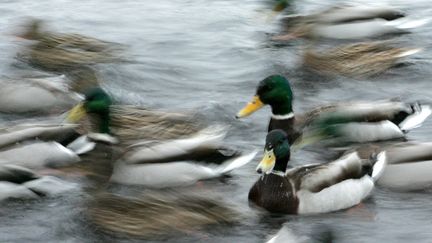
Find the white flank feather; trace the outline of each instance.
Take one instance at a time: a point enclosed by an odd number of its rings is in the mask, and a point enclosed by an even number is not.
[[[183,162],[158,163],[150,164],[136,164],[130,165],[118,162],[114,168],[114,171],[111,177],[111,181],[122,184],[143,185],[148,187],[159,188],[191,185],[199,180],[212,178],[218,176],[214,169],[193,163]]]
[[[25,124],[27,125],[22,125],[14,127],[5,131],[6,132],[0,135],[0,147],[15,143],[18,143],[28,139],[33,139],[37,137],[42,136],[45,134],[51,134],[60,133],[67,131],[76,127],[77,125],[72,124],[58,125],[51,126],[53,125],[29,124]]]
[[[432,111],[430,106],[426,105],[421,105],[420,110],[416,112],[412,115],[408,116],[404,121],[399,124],[400,129],[403,131],[408,131],[418,127],[431,115]]]
[[[299,200],[299,204],[298,213],[301,214],[324,213],[349,208],[359,203],[368,196],[374,187],[374,183],[370,176],[366,175],[359,179],[349,179],[324,189],[319,192],[315,193],[305,190],[301,190],[296,193]]]
[[[403,191],[416,190],[423,190],[432,187],[432,163],[431,159],[426,161],[410,162],[406,163],[394,164],[388,164],[385,169],[383,173],[377,182],[377,185],[381,186],[395,190]]]
[[[257,152],[258,151],[254,151],[250,153],[239,157],[234,158],[225,162],[217,168],[216,172],[221,175],[227,173],[248,163],[256,156]]]
[[[80,188],[78,184],[62,180],[56,177],[50,176],[45,176],[38,179],[33,180],[25,183],[23,185],[31,190],[36,193],[41,194],[45,196],[52,196],[61,194],[72,190],[76,190]]]
[[[377,161],[375,163],[373,167],[372,175],[372,179],[373,179],[375,183],[380,177],[384,171],[385,168],[387,164],[387,156],[385,151],[380,153],[379,153],[377,157]]]
[[[382,122],[371,123],[367,122],[363,123],[354,122],[343,125],[341,125],[340,130],[342,133],[346,142],[368,142],[375,141],[386,140],[404,137],[403,133],[398,126],[393,123],[389,121],[380,121]]]
[[[0,156],[6,163],[21,166],[28,168],[35,169],[42,169],[48,167],[55,167],[68,165],[76,162],[80,161],[79,156],[69,149],[56,142],[39,142],[21,146],[20,146],[6,150],[0,152]]]
[[[191,185],[200,180],[215,178],[220,176],[248,163],[253,159],[257,152],[255,150],[254,152],[238,157],[232,159],[217,167],[212,167],[201,165],[196,163],[182,162],[156,163],[148,164],[125,164],[121,162],[116,163],[111,181],[118,183],[125,184],[145,185],[146,186],[156,188],[160,188],[178,186],[184,186]]]

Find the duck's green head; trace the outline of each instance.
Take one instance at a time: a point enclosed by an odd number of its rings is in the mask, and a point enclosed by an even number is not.
[[[277,171],[285,172],[290,156],[290,145],[288,141],[287,134],[283,130],[277,129],[268,133],[266,137],[266,141],[263,158],[259,164],[257,168],[257,173],[264,173],[268,174],[274,170]]]
[[[282,11],[286,8],[287,8],[289,4],[288,0],[276,0],[276,3],[274,4],[273,11],[277,12],[281,12]]]
[[[266,78],[260,82],[257,88],[256,94],[253,98],[253,100],[246,105],[243,109],[239,111],[236,117],[240,118],[248,116],[261,108],[265,105],[270,105],[272,109],[272,113],[275,115],[286,115],[292,112],[292,104],[293,96],[291,88],[289,83],[287,79],[280,75],[273,75]]]
[[[99,129],[101,133],[110,133],[109,128],[109,122],[110,116],[109,118],[110,107],[112,103],[110,96],[102,89],[98,87],[92,88],[85,92],[85,100],[81,103],[76,106],[70,111],[68,115],[67,120],[71,122],[76,122],[82,119],[87,113],[91,113],[96,114],[100,117],[101,121]]]

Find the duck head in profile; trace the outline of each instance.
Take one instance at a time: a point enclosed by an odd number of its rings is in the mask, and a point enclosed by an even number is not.
[[[290,145],[288,141],[287,134],[283,130],[277,129],[268,133],[265,146],[263,158],[259,164],[256,169],[258,173],[263,173],[268,174],[273,172],[280,173],[285,173],[290,156]]]
[[[77,122],[83,118],[88,113],[92,114],[96,114],[100,119],[99,132],[104,133],[110,134],[110,106],[112,105],[112,101],[109,95],[100,87],[95,87],[97,88],[92,88],[85,92],[85,100],[81,103],[76,106],[70,111],[68,115],[67,120],[71,122]]]
[[[250,102],[241,110],[240,110],[236,116],[236,118],[242,118],[250,115],[261,108],[266,105],[270,105],[272,110],[273,115],[280,116],[284,116],[288,115],[292,113],[292,105],[293,95],[291,87],[287,79],[280,75],[271,75],[260,82],[257,88],[256,93],[251,102]]]

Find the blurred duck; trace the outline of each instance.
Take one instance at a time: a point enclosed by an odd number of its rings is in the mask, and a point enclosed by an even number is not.
[[[116,145],[98,141],[94,149],[82,155],[82,162],[68,168],[63,172],[70,173],[78,169],[84,172],[90,183],[85,189],[92,196],[88,204],[86,215],[91,223],[104,232],[125,236],[143,237],[148,239],[173,234],[186,233],[206,226],[227,225],[237,222],[241,219],[239,211],[223,201],[214,199],[210,196],[195,195],[183,192],[182,188],[165,191],[145,189],[144,195],[124,196],[107,192],[106,187],[113,182],[113,176],[116,182],[122,178],[117,174],[118,163],[124,163],[118,159],[122,156]],[[161,178],[176,178],[185,179],[183,174],[184,170],[176,171],[168,168],[170,163],[166,163],[168,170],[163,171],[159,170],[154,171],[148,170],[141,173],[139,166],[132,167],[129,171],[136,182],[140,179],[140,183],[132,183],[147,186],[147,182],[156,186],[154,179],[160,182]],[[191,182],[195,182],[200,173],[196,174],[197,170],[190,170]],[[123,179],[128,180],[129,175],[125,172]],[[176,169],[183,169],[177,165]]]
[[[268,131],[276,129],[283,129],[288,135],[289,141],[297,147],[324,140],[334,145],[341,143],[357,142],[362,143],[372,141],[377,141],[395,139],[404,137],[404,133],[421,125],[424,120],[431,114],[431,110],[429,106],[416,103],[410,104],[397,101],[355,102],[346,102],[338,104],[333,104],[316,108],[300,116],[295,116],[292,108],[293,95],[289,81],[282,76],[278,75],[273,75],[266,78],[260,82],[257,88],[256,94],[251,102],[237,114],[237,118],[245,117],[266,105],[270,105],[272,110],[272,116],[269,124]]]
[[[42,170],[48,168],[54,168],[72,164],[80,160],[79,156],[73,151],[63,146],[68,143],[67,141],[76,136],[76,125],[59,125],[54,123],[52,124],[36,124],[28,123],[16,125],[8,124],[0,129],[0,165],[10,164],[24,167],[36,170]]]
[[[1,88],[0,91],[0,111],[2,113],[35,115],[59,113],[64,112],[70,109],[78,102],[82,99],[78,94],[70,91],[63,75],[62,76],[39,78],[27,78],[23,80],[4,80],[0,81]]]
[[[118,44],[107,42],[89,37],[76,34],[61,34],[42,31],[42,20],[31,20],[27,25],[26,30],[19,37],[30,40],[36,41],[36,43],[31,46],[27,52],[20,55],[20,57],[31,64],[49,71],[63,71],[68,70],[86,65],[101,63],[112,62],[119,59],[116,53],[120,49]]]
[[[431,175],[432,171],[432,143],[428,142],[411,142],[407,143],[401,143],[379,144],[365,145],[355,149],[359,153],[362,158],[368,158],[377,154],[383,151],[385,151],[387,155],[387,165],[383,173],[377,182],[377,185],[395,190],[405,191],[414,190],[422,190],[432,187],[432,181]]]
[[[377,161],[361,160],[357,153],[351,153],[335,161],[329,163],[294,167],[287,170],[287,165],[290,158],[290,146],[288,140],[287,134],[281,130],[273,130],[267,134],[263,159],[257,167],[257,171],[264,174],[254,185],[249,192],[249,200],[258,206],[272,212],[280,213],[299,214],[324,213],[349,208],[359,203],[369,195],[374,187],[374,182],[379,176],[385,165],[385,153],[379,154]]]
[[[32,171],[26,168],[10,164],[5,164],[7,165],[0,164],[0,201],[11,199],[34,199],[47,196],[54,196],[73,190],[77,190],[78,186],[74,183],[64,181],[52,176],[39,176]]]
[[[95,88],[88,91],[84,102],[73,109],[69,115],[69,120],[78,121],[87,114],[89,124],[82,124],[81,130],[85,135],[68,146],[77,153],[86,153],[88,150],[91,157],[92,149],[100,142],[112,144],[117,149],[121,151],[121,156],[117,157],[114,166],[111,181],[124,184],[137,184],[152,187],[165,187],[189,185],[201,180],[219,177],[251,161],[256,153],[252,153],[242,156],[237,152],[220,145],[226,133],[219,127],[205,127],[192,117],[184,114],[160,112],[151,111],[129,106],[113,106],[109,95],[100,88]]]
[[[70,111],[67,119],[71,122],[79,122],[84,132],[84,133],[93,132],[114,135],[121,143],[130,145],[142,140],[158,140],[182,138],[187,137],[198,132],[204,128],[203,124],[199,120],[195,119],[192,114],[173,113],[158,111],[153,111],[143,108],[133,106],[121,105],[113,105],[111,98],[103,89],[98,87],[89,89],[85,93],[85,100],[77,105]]]
[[[324,52],[319,52],[309,49],[304,53],[304,65],[320,73],[327,74],[338,74],[346,76],[352,76],[357,77],[377,75],[384,72],[397,64],[399,60],[403,57],[417,53],[421,49],[411,48],[399,48],[390,46],[382,42],[365,42],[340,46]]]
[[[97,228],[109,233],[138,237],[146,239],[159,239],[164,236],[177,236],[180,234],[189,234],[203,228],[204,227],[222,225],[226,226],[235,224],[244,220],[240,213],[234,208],[223,201],[196,195],[190,195],[179,193],[170,193],[152,192],[145,196],[126,197],[108,193],[102,193],[95,196],[90,202],[88,208],[87,215],[91,223],[97,226]]]
[[[406,33],[411,29],[427,23],[427,20],[419,20],[415,21],[404,18],[404,14],[399,11],[389,7],[353,6],[355,5],[345,5],[341,6],[336,6],[319,13],[303,16],[288,16],[284,21],[287,25],[288,34],[279,36],[274,38],[276,40],[287,40],[300,37],[313,38],[351,39],[370,38],[388,34],[395,34]]]

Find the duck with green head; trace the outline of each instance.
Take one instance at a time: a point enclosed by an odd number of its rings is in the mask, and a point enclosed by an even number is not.
[[[108,134],[118,137],[121,143],[132,144],[142,139],[157,140],[175,139],[187,137],[198,132],[204,128],[203,124],[195,120],[194,116],[190,114],[174,113],[154,111],[139,107],[124,105],[114,105],[110,96],[101,87],[97,87],[89,89],[85,93],[85,100],[76,106],[69,112],[67,120],[74,123],[85,120],[82,118],[88,118],[87,121],[82,123],[84,131],[91,132],[96,132]]]
[[[288,138],[291,143],[303,145],[323,140],[341,143],[352,142],[364,142],[386,140],[404,137],[404,133],[416,127],[420,126],[425,119],[431,114],[431,108],[427,105],[421,105],[417,103],[409,104],[397,101],[348,102],[332,104],[316,108],[299,116],[294,114],[293,109],[293,93],[290,85],[287,79],[280,75],[273,75],[266,78],[260,82],[257,88],[256,94],[253,98],[252,102],[248,103],[235,117],[242,118],[250,115],[264,106],[269,105],[272,111],[272,116],[267,130],[282,129],[288,134]]]
[[[152,111],[137,107],[118,105],[113,105],[110,96],[100,87],[91,89],[85,93],[85,100],[69,112],[69,121],[78,121],[85,116],[93,116],[89,121],[99,133],[113,136],[120,141],[115,148],[122,151],[121,157],[116,163],[110,180],[124,184],[138,184],[153,187],[163,187],[185,185],[194,183],[198,180],[214,178],[222,175],[251,161],[256,153],[251,153],[244,155],[230,147],[221,146],[225,133],[220,127],[202,127],[195,117],[186,114]],[[94,135],[91,128],[81,128],[89,134],[90,140],[94,140],[111,136]],[[76,147],[85,147],[80,145]]]
[[[329,163],[294,167],[287,170],[287,165],[290,158],[290,146],[287,135],[284,131],[277,129],[268,133],[265,146],[263,159],[259,164],[257,168],[258,173],[264,173],[261,177],[253,186],[249,192],[248,198],[254,204],[271,212],[295,214],[324,213],[343,209],[351,207],[359,203],[368,196],[374,187],[374,180],[379,177],[384,167],[386,159],[384,153],[378,155],[378,161],[361,160],[356,152],[349,154],[335,161]]]

